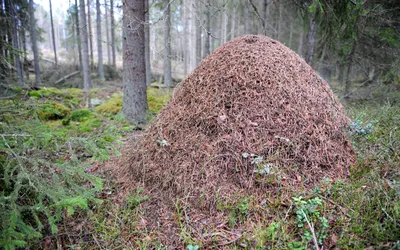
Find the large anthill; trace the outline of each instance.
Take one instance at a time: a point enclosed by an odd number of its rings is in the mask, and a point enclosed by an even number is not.
[[[278,182],[284,182],[301,187],[311,187],[326,176],[332,179],[348,177],[349,167],[354,161],[354,153],[344,131],[348,121],[342,106],[335,98],[327,83],[297,54],[282,44],[267,37],[250,35],[237,38],[223,45],[202,61],[198,67],[178,86],[170,102],[161,112],[156,120],[151,124],[137,147],[132,150],[132,157],[124,169],[125,185],[133,187],[142,184],[150,197],[154,211],[171,206],[180,198],[189,206],[211,214],[214,210],[216,197],[228,197],[238,192],[260,195],[273,191],[275,183],[271,183],[271,176]]]

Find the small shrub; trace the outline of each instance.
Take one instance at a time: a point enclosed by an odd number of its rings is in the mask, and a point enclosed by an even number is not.
[[[93,116],[92,111],[91,111],[87,109],[81,109],[79,110],[75,110],[71,113],[71,117],[69,118],[73,121],[77,121],[80,122],[89,118]]]
[[[314,225],[313,231],[314,229],[319,244],[321,245],[324,240],[327,236],[326,231],[329,225],[327,219],[321,215],[320,210],[323,204],[323,202],[320,198],[316,197],[312,199],[305,200],[301,197],[293,197],[293,200],[296,207],[297,225],[299,228],[303,228],[303,238],[309,243],[313,238],[311,230],[307,224]]]
[[[102,123],[102,121],[96,118],[92,119],[89,119],[84,121],[79,124],[78,130],[83,133],[88,132],[92,132],[95,128],[99,128]]]

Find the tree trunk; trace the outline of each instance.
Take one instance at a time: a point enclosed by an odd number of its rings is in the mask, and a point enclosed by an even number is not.
[[[24,64],[27,65],[28,65],[27,53],[26,38],[26,32],[24,27],[22,27],[21,33],[22,39],[22,43],[24,54]],[[29,74],[29,70],[27,69],[25,70],[26,74],[26,78],[29,82],[30,75]],[[24,67],[23,68],[24,70]]]
[[[90,107],[91,105],[90,99],[91,77],[89,65],[89,56],[88,39],[88,35],[86,25],[87,25],[85,7],[85,0],[80,0],[80,21],[81,21],[80,25],[82,33],[81,39],[82,47],[82,57],[84,85],[84,93],[85,97],[86,107]]]
[[[81,72],[83,71],[82,62],[82,58],[81,41],[80,28],[79,15],[79,11],[78,4],[77,0],[75,0],[75,20],[77,43],[78,47],[79,63],[79,68]]]
[[[303,54],[303,49],[304,45],[303,47],[304,41],[304,32],[302,28],[299,36],[299,43],[297,52],[301,57]]]
[[[349,98],[350,89],[351,83],[350,77],[352,70],[354,58],[357,42],[357,40],[354,40],[353,43],[348,59],[347,66],[347,68],[345,76],[345,98]]]
[[[0,31],[0,56],[3,56],[4,58],[4,46],[5,38],[3,34],[3,30],[1,28]],[[5,26],[4,23],[3,5],[3,0],[0,0],[0,25]],[[2,73],[3,70],[4,70],[3,65],[3,63],[0,63],[0,69]],[[2,74],[0,72],[0,78],[1,80]]]
[[[164,1],[166,5],[164,16],[165,23],[164,28],[164,85],[168,87],[170,87],[173,85],[171,71],[171,43],[170,31],[171,27],[170,6],[169,0],[164,0]]]
[[[14,11],[18,8],[14,5],[15,6],[11,6],[11,13],[12,33],[12,44],[14,49],[19,50],[18,33],[16,11]],[[24,81],[23,76],[23,74],[21,64],[20,57],[18,53],[16,53],[14,57],[15,59],[15,67],[17,72],[18,82],[19,86],[23,86]]]
[[[211,15],[210,10],[211,12],[210,0],[207,0],[206,5],[205,12],[204,14],[206,18],[206,29],[207,33],[205,39],[205,43],[204,47],[203,58],[204,58],[210,54],[210,46],[211,28]]]
[[[30,21],[30,25],[31,31],[30,29],[31,37],[30,39],[32,44],[32,49],[34,57],[35,80],[35,84],[31,87],[37,88],[40,84],[41,86],[41,75],[39,61],[39,56],[37,44],[36,24],[34,13],[34,4],[33,0],[29,0],[29,7]]]
[[[5,26],[6,31],[5,31],[7,39],[8,46],[12,46],[13,42],[12,41],[12,25],[10,22],[10,18],[8,18],[11,14],[10,0],[5,0],[4,3],[5,10],[6,28]],[[7,56],[12,63],[14,60],[13,53],[9,50],[7,48],[6,53],[6,58]]]
[[[234,8],[232,14],[231,23],[230,38],[232,41],[235,37],[235,27],[236,29],[235,25],[236,13],[236,8]]]
[[[116,58],[115,41],[115,31],[114,14],[114,1],[112,0],[110,0],[110,10],[111,28],[111,40],[112,58],[112,65],[116,72]],[[147,1],[149,0],[145,0],[143,1]]]
[[[291,48],[292,48],[293,32],[293,20],[291,20],[290,23],[290,27],[289,40],[288,47]]]
[[[244,6],[244,11],[245,27],[245,35],[250,34],[251,30],[250,23],[251,19],[249,15],[249,5],[248,1],[245,1]]]
[[[184,28],[183,35],[184,45],[186,45],[182,48],[183,50],[184,68],[184,76],[187,76],[188,70],[188,56],[186,44],[188,44],[188,30],[189,32],[188,25],[188,15],[187,6],[188,0],[183,0],[183,20]]]
[[[51,25],[52,37],[53,46],[54,56],[55,66],[59,65],[58,64],[57,57],[56,45],[54,29],[53,15],[52,8],[52,4],[51,0],[49,0],[50,14]]]
[[[91,1],[89,0],[87,0],[87,5],[88,11],[87,9],[88,19],[88,26],[89,38],[90,56],[90,67],[92,71],[94,68],[94,57],[93,50],[94,52],[93,45],[93,35],[92,28],[91,11]]]
[[[124,31],[123,46],[123,80],[124,90],[122,112],[126,119],[132,122],[141,124],[146,122],[146,118],[148,109],[146,87],[145,58],[145,46],[144,35],[145,9],[143,0],[125,0],[123,3],[123,27]]]
[[[190,0],[189,3],[189,21],[188,19],[189,25],[189,45],[190,51],[189,49],[190,54],[189,59],[190,57],[190,66],[189,71],[192,72],[196,67],[196,48],[195,50],[196,43],[195,39],[196,40],[195,13],[195,8],[194,3],[195,5],[195,0]]]
[[[317,25],[314,16],[314,14],[312,14],[311,16],[310,14],[309,27],[306,38],[307,42],[305,54],[305,60],[308,64],[312,66],[313,62],[315,49],[316,43],[316,39]]]
[[[102,46],[102,41],[101,37],[102,33],[101,28],[101,17],[100,0],[96,0],[96,19],[97,33],[97,37],[98,57],[98,77],[100,81],[104,81],[105,80],[104,73],[103,59]]]
[[[193,4],[197,5],[195,7],[196,14],[198,15],[195,15],[195,23],[196,25],[195,29],[196,35],[195,33],[196,40],[195,38],[196,50],[196,66],[199,65],[199,64],[201,60],[201,42],[202,32],[201,13],[201,6],[200,1],[197,1]]]
[[[150,52],[150,31],[149,14],[150,10],[149,5],[149,0],[145,0],[145,28],[145,54],[146,74],[146,85],[149,86],[150,86],[151,82],[151,71]]]
[[[283,36],[282,31],[283,33],[282,28],[282,21],[283,23],[282,16],[283,8],[282,4],[282,0],[279,0],[279,9],[278,26],[278,31],[277,31],[278,33],[277,40],[282,42],[282,34]]]
[[[105,0],[105,12],[106,26],[105,24],[106,29],[106,33],[107,51],[108,64],[110,67],[112,63],[111,60],[110,42],[109,28],[109,24],[108,11],[107,0]]]

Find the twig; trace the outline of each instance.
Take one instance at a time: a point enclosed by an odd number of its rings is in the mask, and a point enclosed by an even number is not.
[[[340,208],[341,212],[347,217],[350,218],[350,217],[345,211],[346,209],[333,201],[333,200],[330,199],[318,194],[319,197],[327,201],[336,206]],[[349,208],[348,208],[350,211],[355,212],[353,209]]]
[[[0,136],[5,137],[30,137],[33,135],[25,134],[0,134]]]
[[[311,224],[310,223],[304,211],[303,210],[302,208],[301,210],[302,212],[310,229],[313,237],[313,241],[315,246],[317,250],[320,250],[320,247],[319,249],[317,238],[314,231],[313,225]]]

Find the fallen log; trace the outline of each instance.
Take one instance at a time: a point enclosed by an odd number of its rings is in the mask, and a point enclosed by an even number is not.
[[[74,72],[69,74],[61,78],[54,83],[56,84],[61,83],[63,81],[75,75],[80,73],[80,71],[76,71]]]
[[[56,63],[56,62],[50,59],[44,58],[39,58],[42,60],[46,62],[47,62],[51,63],[55,65]]]

